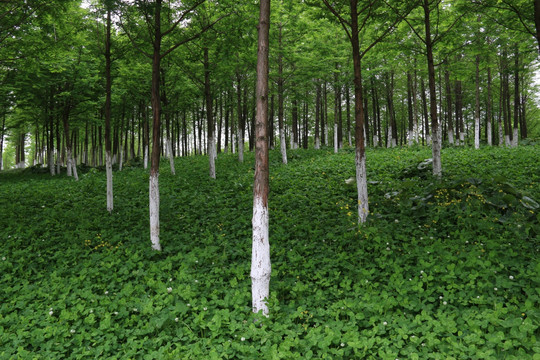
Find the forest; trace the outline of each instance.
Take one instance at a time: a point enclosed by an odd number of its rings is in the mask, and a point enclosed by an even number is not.
[[[12,0],[0,2],[0,287],[0,359],[103,358],[146,359],[540,359],[540,105],[538,98],[540,39],[540,1],[510,0],[335,0],[185,0]]]

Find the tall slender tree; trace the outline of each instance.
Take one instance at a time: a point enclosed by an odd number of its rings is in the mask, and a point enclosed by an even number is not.
[[[268,74],[269,68],[268,64],[269,44],[270,10],[270,0],[260,0],[260,16],[259,23],[256,96],[256,139],[255,172],[253,195],[253,216],[252,220],[253,232],[251,272],[252,286],[252,300],[253,312],[261,312],[267,316],[268,313],[267,299],[269,295],[269,289],[271,270],[270,256],[268,195],[269,189],[269,169],[267,129],[268,119]]]

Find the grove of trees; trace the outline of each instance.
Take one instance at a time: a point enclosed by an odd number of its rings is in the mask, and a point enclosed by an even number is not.
[[[421,0],[404,2],[392,0],[301,0],[247,1],[95,0],[90,2],[71,0],[16,0],[0,2],[0,168],[47,167],[51,177],[66,169],[68,175],[78,179],[77,166],[107,168],[107,211],[113,211],[113,170],[120,171],[126,162],[143,164],[149,171],[150,235],[153,249],[159,250],[159,159],[168,157],[173,175],[175,156],[208,155],[209,177],[219,177],[215,164],[222,152],[235,152],[242,163],[245,151],[256,151],[253,239],[262,243],[260,251],[268,254],[268,148],[280,149],[282,162],[287,165],[287,149],[331,147],[336,152],[345,147],[355,147],[359,223],[363,223],[369,215],[365,147],[432,146],[434,176],[444,176],[441,148],[452,146],[518,146],[520,141],[540,136],[540,123],[534,82],[540,45],[538,1],[514,0]],[[266,268],[251,269],[259,281],[269,280],[269,260]],[[267,313],[263,299],[253,307]],[[263,289],[261,299],[269,295]]]

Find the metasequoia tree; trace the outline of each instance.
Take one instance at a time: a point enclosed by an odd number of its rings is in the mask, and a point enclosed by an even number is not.
[[[152,52],[150,52],[142,47],[147,44],[140,42],[146,37],[141,34],[134,34],[127,26],[136,24],[137,19],[133,19],[132,4],[125,3],[120,15],[122,20],[121,25],[134,46],[147,57],[152,60],[152,72],[151,101],[153,117],[151,165],[149,180],[149,202],[150,224],[150,235],[153,250],[161,251],[161,246],[159,236],[160,227],[159,222],[159,166],[161,149],[160,144],[160,131],[161,103],[160,82],[161,60],[180,46],[198,38],[217,21],[215,21],[195,32],[191,32],[188,25],[194,12],[205,0],[198,0],[194,2],[183,3],[177,7],[164,6],[163,0],[156,0],[152,2],[147,0],[135,0],[135,6],[145,20]],[[175,20],[171,23],[163,24],[169,27],[162,29],[162,14],[163,10],[175,12],[175,16],[169,17]],[[173,41],[166,49],[162,49],[163,40],[168,36],[173,34],[179,36],[180,40]]]
[[[269,236],[269,220],[268,203],[269,181],[269,167],[267,129],[268,119],[268,74],[269,68],[268,63],[269,43],[270,9],[270,0],[261,0],[259,25],[257,67],[256,100],[256,137],[254,188],[253,190],[252,247],[251,277],[252,281],[252,306],[255,313],[261,311],[267,316],[268,310],[266,300],[269,294],[269,287],[271,271]]]
[[[352,45],[352,52],[354,75],[355,101],[355,154],[356,178],[358,197],[358,223],[364,223],[367,219],[369,212],[367,185],[364,128],[364,117],[361,62],[363,57],[378,43],[382,41],[388,34],[392,32],[397,24],[408,11],[399,9],[396,14],[387,12],[387,5],[379,1],[343,0],[332,3],[328,0],[322,0],[328,9],[338,20]],[[382,19],[388,25],[380,27],[375,34],[368,33],[368,23],[371,29],[375,28],[373,21]],[[362,34],[362,45],[360,41],[360,34]],[[371,39],[366,42],[365,37]]]
[[[437,176],[441,176],[442,172],[441,159],[441,145],[442,143],[440,126],[438,118],[437,103],[436,80],[434,56],[434,48],[436,44],[440,42],[461,19],[464,14],[450,18],[451,22],[447,26],[446,30],[442,32],[440,22],[443,17],[441,13],[450,13],[451,8],[458,5],[448,4],[441,5],[442,0],[421,0],[417,2],[420,9],[418,16],[411,19],[405,19],[414,33],[425,46],[425,53],[427,62],[428,76],[429,100],[429,113],[431,121],[431,135],[432,147],[433,169],[433,175]],[[414,20],[420,20],[424,31],[418,29],[414,24]],[[432,31],[432,21],[436,21],[435,32]],[[435,14],[435,20],[431,19],[433,14]]]

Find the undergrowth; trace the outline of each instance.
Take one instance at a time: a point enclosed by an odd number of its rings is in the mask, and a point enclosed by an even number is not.
[[[356,187],[344,181],[354,176],[354,151],[348,148],[335,155],[330,149],[290,151],[289,165],[281,165],[279,152],[270,152],[270,232],[272,271],[269,318],[251,314],[250,280],[253,153],[241,165],[233,154],[219,154],[216,180],[209,179],[205,156],[176,159],[177,176],[172,176],[164,160],[160,178],[162,253],[150,249],[148,222],[148,173],[136,165],[114,173],[115,209],[111,215],[105,211],[105,172],[86,168],[79,181],[31,170],[0,174],[0,359],[403,359],[540,359],[540,208],[540,146],[524,146],[517,149],[483,148],[479,150],[452,148],[443,150],[443,178],[431,177],[428,148],[371,149],[366,152],[371,216],[365,225],[357,226]]]

